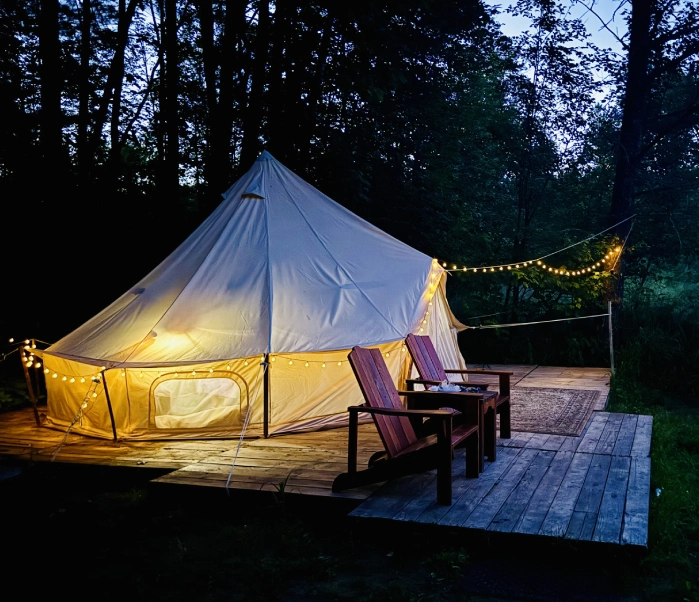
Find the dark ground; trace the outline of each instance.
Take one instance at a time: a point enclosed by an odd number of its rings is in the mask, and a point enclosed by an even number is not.
[[[643,558],[627,549],[516,537],[469,537],[447,530],[414,529],[406,525],[351,520],[346,514],[354,505],[338,500],[301,498],[282,493],[234,492],[229,498],[223,490],[148,483],[160,473],[147,469],[48,464],[21,465],[22,473],[0,481],[0,507],[3,523],[5,588],[39,595],[69,595],[71,599],[132,600],[277,600],[281,601],[336,600],[399,602],[471,600],[475,602],[510,600],[601,602],[667,599],[660,594],[643,592],[638,580]],[[19,466],[4,464],[4,470]]]

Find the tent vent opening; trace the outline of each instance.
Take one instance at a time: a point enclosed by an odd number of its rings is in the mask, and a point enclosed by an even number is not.
[[[264,197],[258,194],[251,192],[246,192],[241,195],[241,198],[245,198],[258,199],[264,200]]]

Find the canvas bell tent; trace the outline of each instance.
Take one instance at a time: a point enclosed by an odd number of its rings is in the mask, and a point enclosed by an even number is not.
[[[325,196],[264,152],[250,170],[224,194],[224,201],[200,227],[160,265],[107,308],[43,352],[48,394],[47,426],[65,429],[74,423],[72,431],[95,436],[135,439],[222,437],[239,435],[247,418],[248,435],[272,434],[344,424],[347,406],[363,402],[346,354],[355,345],[380,347],[397,385],[406,378],[411,362],[402,342],[410,332],[430,334],[446,366],[464,365],[456,341],[456,330],[462,327],[451,314],[445,296],[446,273],[435,261],[374,227]]]

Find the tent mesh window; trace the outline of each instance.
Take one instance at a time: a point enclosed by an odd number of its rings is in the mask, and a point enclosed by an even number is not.
[[[236,381],[229,377],[218,376],[198,378],[171,375],[160,382],[152,389],[151,418],[151,426],[161,429],[203,428],[210,427],[235,426],[242,424],[247,404],[246,396]]]

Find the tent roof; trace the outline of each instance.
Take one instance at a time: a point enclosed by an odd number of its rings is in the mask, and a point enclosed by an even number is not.
[[[225,193],[223,203],[166,260],[107,308],[45,351],[50,354],[106,365],[146,366],[183,364],[254,356],[258,354],[326,351],[398,340],[413,331],[424,313],[432,260],[349,212],[283,166],[265,150],[250,170]]]

